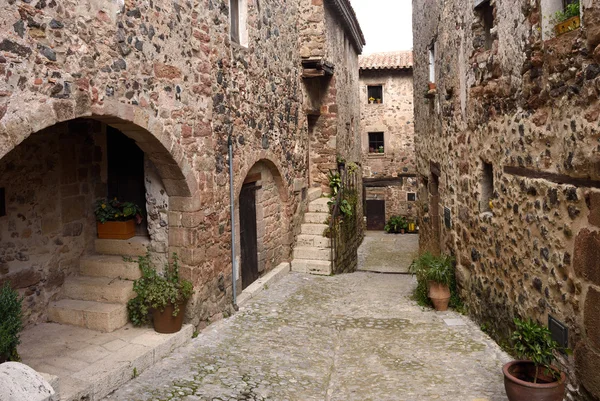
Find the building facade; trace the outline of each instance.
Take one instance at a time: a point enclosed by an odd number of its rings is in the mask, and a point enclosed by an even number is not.
[[[557,338],[574,350],[573,356],[559,357],[569,377],[569,399],[596,400],[600,398],[600,333],[598,314],[600,307],[600,222],[598,218],[600,203],[599,137],[600,43],[600,4],[591,0],[581,0],[581,25],[557,37],[548,21],[566,4],[549,1],[451,0],[442,3],[434,0],[413,0],[415,84],[415,121],[421,225],[420,240],[422,250],[451,253],[456,257],[458,282],[469,313],[489,328],[499,342],[508,339],[514,317],[531,318],[545,325],[552,324]]]
[[[362,144],[363,181],[366,204],[367,227],[371,229],[382,230],[388,219],[394,215],[407,217],[411,221],[416,221],[416,207],[414,207],[417,197],[416,160],[414,146],[412,51],[399,52],[376,53],[360,57],[360,104],[361,112],[360,129]]]
[[[359,159],[358,129],[347,123],[359,120],[352,106],[358,103],[357,60],[365,40],[347,0],[325,1],[238,0],[185,3],[168,1],[98,0],[53,2],[16,0],[2,3],[0,51],[0,195],[0,283],[9,282],[23,294],[27,324],[52,320],[111,332],[125,318],[122,302],[131,296],[131,281],[139,272],[122,258],[148,253],[160,265],[176,252],[183,276],[194,283],[195,294],[188,305],[186,319],[198,327],[232,312],[232,281],[240,291],[261,274],[290,259],[307,201],[307,189],[328,185],[323,175],[310,175],[338,153]],[[303,62],[307,38],[297,33],[319,17],[327,28],[320,37],[327,46],[343,49],[343,55],[333,55],[335,88],[320,109],[328,124],[309,129]],[[147,215],[134,238],[127,241],[97,240],[93,206],[95,199],[108,196],[139,203]],[[232,280],[229,145],[233,153],[233,186],[237,233],[234,242],[239,275]],[[107,320],[99,326],[88,327],[86,317],[96,314],[98,303],[111,303],[117,306],[97,318]],[[311,140],[328,145],[327,157],[312,159]]]

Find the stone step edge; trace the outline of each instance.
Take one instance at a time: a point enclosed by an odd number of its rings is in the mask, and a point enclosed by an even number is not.
[[[265,288],[265,286],[270,286],[275,284],[291,271],[291,263],[285,262],[279,265],[269,272],[255,281],[245,289],[238,295],[236,300],[237,306],[241,308],[243,305],[247,304],[250,299],[262,292]]]

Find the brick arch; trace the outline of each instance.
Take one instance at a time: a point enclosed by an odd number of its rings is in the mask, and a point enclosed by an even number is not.
[[[190,165],[181,146],[164,127],[161,121],[149,113],[135,106],[123,104],[117,101],[106,101],[101,105],[96,105],[88,107],[81,106],[76,100],[57,100],[50,104],[44,104],[34,109],[23,108],[10,111],[0,120],[0,159],[2,158],[32,134],[59,123],[79,118],[90,118],[104,123],[117,129],[127,136],[133,139],[155,165],[162,179],[165,189],[170,196],[188,197],[195,193],[198,187]]]
[[[261,152],[258,156],[254,157],[250,162],[243,166],[241,173],[235,178],[234,185],[237,204],[243,184],[251,169],[255,166],[260,163],[264,164],[271,172],[274,178],[281,199],[285,204],[289,200],[289,196],[281,171],[282,171],[280,161],[265,152]]]

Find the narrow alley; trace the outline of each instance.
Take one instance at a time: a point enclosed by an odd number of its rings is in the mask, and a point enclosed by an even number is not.
[[[112,394],[106,400],[316,400],[340,401],[391,400],[499,401],[505,400],[501,368],[510,358],[468,318],[454,312],[437,312],[419,307],[410,297],[415,281],[411,275],[359,272],[332,277],[322,277],[291,273],[278,283],[269,287],[233,316],[210,326],[190,343]],[[393,248],[394,241],[383,242]],[[370,244],[368,236],[362,248]]]

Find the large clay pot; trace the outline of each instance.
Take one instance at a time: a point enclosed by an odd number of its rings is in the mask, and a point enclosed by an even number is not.
[[[451,295],[449,287],[446,285],[431,281],[428,282],[429,293],[428,295],[432,302],[436,311],[447,311]]]
[[[171,304],[165,307],[164,311],[154,310],[152,311],[153,321],[154,327],[156,332],[161,333],[167,334],[174,333],[180,331],[182,326],[183,320],[185,313],[185,309],[187,301],[185,301],[179,304],[179,312],[175,318],[172,314],[174,309],[173,304]]]
[[[136,228],[134,219],[126,221],[108,221],[104,223],[97,222],[97,226],[98,238],[103,239],[129,239],[135,236]]]
[[[507,395],[509,401],[562,401],[564,396],[566,375],[561,371],[559,381],[547,374],[545,368],[540,368],[538,374],[538,383],[529,382],[523,379],[527,377],[533,378],[535,375],[535,365],[530,361],[513,361],[503,365],[504,382]],[[557,372],[557,368],[551,368]]]

